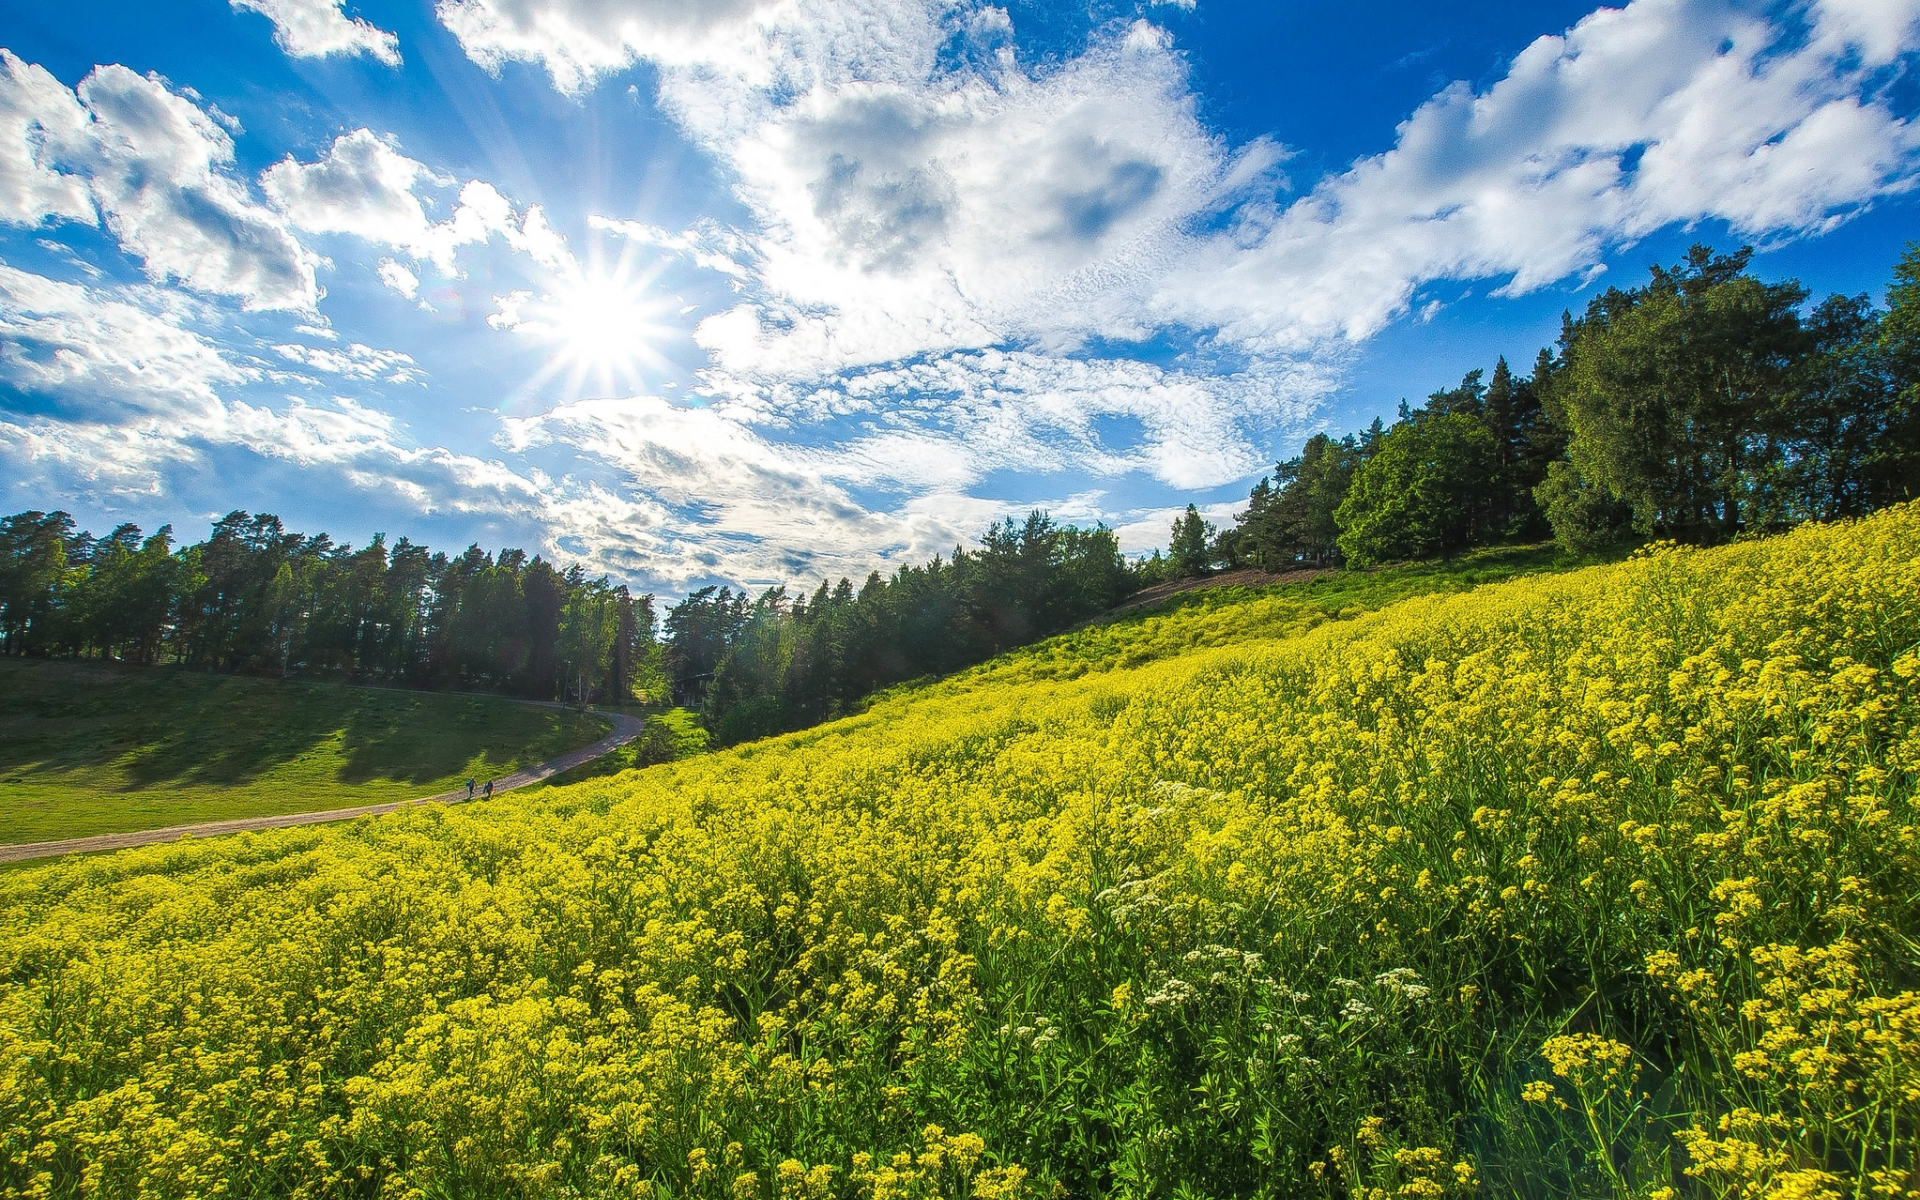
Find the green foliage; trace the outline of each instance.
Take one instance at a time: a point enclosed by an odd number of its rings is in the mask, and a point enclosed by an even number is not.
[[[216,676],[179,670],[0,658],[0,843],[57,839],[205,821],[360,806],[452,791],[470,777],[484,781],[602,737],[606,724],[593,717],[499,699]]]
[[[1189,504],[1184,513],[1173,521],[1168,558],[1177,579],[1205,574],[1212,564],[1215,527],[1201,517],[1195,505]]]
[[[1359,567],[1402,559],[1453,555],[1485,535],[1489,523],[1487,482],[1497,468],[1498,450],[1494,440],[1476,419],[1460,412],[1396,424],[1358,473],[1336,516],[1342,530],[1338,545],[1347,561]]]
[[[1214,555],[1269,567],[1355,555],[1358,562],[1381,562],[1556,532],[1564,549],[1582,554],[1632,532],[1702,543],[1864,514],[1920,496],[1920,246],[1911,247],[1896,267],[1884,315],[1864,296],[1833,296],[1803,312],[1807,292],[1794,280],[1768,284],[1749,274],[1750,248],[1724,256],[1698,245],[1675,267],[1655,267],[1647,285],[1598,295],[1578,321],[1567,315],[1558,356],[1543,347],[1530,377],[1517,377],[1502,357],[1490,375],[1470,370],[1457,387],[1434,392],[1417,411],[1403,401],[1396,425],[1335,441],[1319,434],[1254,488],[1235,528],[1220,535]],[[1420,431],[1438,422],[1452,425],[1435,438]],[[1485,435],[1460,437],[1469,422]]]
[[[635,742],[635,766],[646,766],[678,761],[706,753],[711,738],[694,713],[678,707],[648,718],[645,734]]]
[[[717,741],[726,745],[789,730],[855,709],[869,693],[905,680],[951,672],[1094,615],[1114,604],[1134,586],[1111,530],[1062,527],[1038,510],[1019,522],[1009,518],[988,528],[977,551],[956,550],[951,558],[902,568],[890,579],[873,572],[857,592],[846,578],[830,588],[824,580],[811,599],[789,597],[784,588],[772,588],[754,600],[725,588],[700,590],[669,611],[665,627],[678,698],[699,705]]]
[[[1767,434],[1786,419],[1793,395],[1796,363],[1808,349],[1797,311],[1808,293],[1796,282],[1766,285],[1746,272],[1750,250],[1721,257],[1696,246],[1682,265],[1654,268],[1651,283],[1628,293],[1615,288],[1594,299],[1565,346],[1568,365],[1561,396],[1572,432],[1570,455],[1583,475],[1633,507],[1635,526],[1641,533],[1707,539],[1737,534],[1760,472],[1777,452]]]
[[[1355,474],[1383,436],[1377,420],[1365,440],[1351,436],[1337,440],[1320,433],[1308,439],[1298,457],[1277,464],[1272,480],[1262,479],[1250,495],[1248,510],[1235,516],[1245,559],[1272,572],[1286,569],[1302,559],[1320,564],[1335,559],[1340,528],[1335,514],[1347,495]]]
[[[276,516],[235,511],[216,522],[207,541],[171,551],[171,526],[142,541],[138,527],[123,524],[101,539],[76,530],[68,514],[27,512],[0,520],[0,654],[92,658],[141,663],[171,662],[222,671],[489,689],[544,699],[576,696],[584,682],[593,698],[663,698],[667,687],[653,631],[652,599],[509,549],[490,556],[474,546],[454,560],[402,539],[390,549],[381,534],[359,549],[286,531]]]
[[[1557,461],[1548,465],[1546,477],[1533,493],[1558,545],[1574,555],[1585,555],[1621,542],[1630,535],[1631,509],[1604,490],[1586,481],[1571,462]]]
[[[68,514],[31,511],[0,519],[0,648],[8,654],[46,652],[58,634],[56,596],[66,572],[69,542],[74,526]]]

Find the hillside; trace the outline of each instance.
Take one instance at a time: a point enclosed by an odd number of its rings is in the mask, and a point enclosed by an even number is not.
[[[350,807],[412,798],[458,787],[470,776],[485,780],[595,740],[606,724],[592,717],[500,699],[383,690],[88,663],[0,658],[0,844],[85,836],[194,822]]]
[[[1282,593],[1207,592],[876,700],[864,715],[723,753],[469,809],[425,810],[338,826],[154,848],[0,875],[0,1181],[12,1194],[816,1198],[1131,1196],[1899,1196],[1920,1187],[1913,1132],[1920,1122],[1920,832],[1913,803],[1920,756],[1920,507],[1707,552],[1660,548],[1622,563],[1455,590],[1408,576],[1337,576]]]

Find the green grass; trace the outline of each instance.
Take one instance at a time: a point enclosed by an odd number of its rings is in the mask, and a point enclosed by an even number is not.
[[[912,696],[928,689],[967,691],[1132,669],[1199,650],[1295,637],[1329,621],[1350,620],[1414,596],[1451,594],[1524,576],[1562,573],[1626,556],[1627,547],[1605,557],[1569,558],[1549,544],[1482,548],[1452,560],[1401,564],[1367,570],[1332,570],[1307,580],[1254,587],[1222,585],[1177,593],[1156,604],[1093,622],[945,677],[908,681],[868,697],[868,706]]]
[[[607,725],[593,716],[499,699],[196,674],[167,668],[133,668],[93,663],[0,659],[0,843],[52,840],[197,822],[349,807],[409,799],[452,789],[471,777],[484,781],[602,737]]]
[[[645,728],[639,737],[594,760],[555,775],[544,781],[542,787],[557,788],[705,754],[709,747],[709,736],[696,714],[684,708],[630,705],[621,707],[617,711],[644,718]]]

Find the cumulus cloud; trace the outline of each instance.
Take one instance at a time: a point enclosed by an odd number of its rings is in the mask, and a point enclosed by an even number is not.
[[[345,16],[342,0],[230,0],[233,10],[255,12],[267,17],[274,26],[274,42],[291,57],[326,57],[334,55],[366,55],[391,67],[401,64],[397,36],[362,19]]]
[[[50,218],[93,222],[95,206],[124,250],[140,258],[155,281],[177,280],[195,291],[238,298],[247,309],[311,310],[318,301],[317,258],[303,247],[280,216],[253,201],[245,184],[231,175],[235,159],[231,133],[212,115],[172,89],[157,75],[142,76],[119,65],[97,67],[70,93],[47,73],[6,54],[0,66],[0,188],[9,221],[31,225]],[[93,203],[81,204],[82,186]]]
[[[1182,66],[1160,38],[1110,40],[1039,79],[1007,66],[934,85],[889,83],[843,87],[785,107],[724,146],[764,232],[755,240],[757,285],[746,303],[708,320],[699,339],[727,369],[804,374],[946,350],[1025,342],[1069,349],[1090,337],[1143,337],[1141,296],[1183,254],[1187,224],[1221,193],[1238,162],[1199,123]]]
[[[362,381],[382,380],[397,384],[423,383],[426,377],[411,356],[397,351],[377,349],[356,342],[338,350],[292,343],[275,345],[274,350],[284,358],[314,370]]]
[[[483,244],[495,237],[549,271],[568,272],[578,269],[564,239],[552,228],[538,205],[521,212],[491,184],[473,179],[462,187],[447,219],[434,220],[421,189],[451,189],[456,181],[401,153],[393,141],[364,128],[337,137],[320,160],[304,164],[290,155],[263,173],[261,187],[293,227],[311,233],[348,235],[404,253],[417,262],[431,263],[445,276],[455,273],[455,253],[463,246]],[[377,268],[383,282],[411,298],[419,287],[418,273],[389,259]]]
[[[78,415],[203,412],[218,406],[217,387],[254,380],[256,371],[233,363],[209,340],[144,307],[77,285],[58,281],[0,264],[0,371],[19,389],[57,396]]]
[[[1637,0],[1623,9],[1600,9],[1563,35],[1539,38],[1515,59],[1504,78],[1481,93],[1457,83],[1425,103],[1401,127],[1395,149],[1360,162],[1272,215],[1252,211],[1230,234],[1210,241],[1164,283],[1157,304],[1165,319],[1219,328],[1228,339],[1299,347],[1333,337],[1364,338],[1406,310],[1416,288],[1433,279],[1505,278],[1504,292],[1522,293],[1593,268],[1607,250],[1668,226],[1719,218],[1747,237],[1764,238],[1824,231],[1880,197],[1911,189],[1920,160],[1920,130],[1892,111],[1875,69],[1916,47],[1913,0],[1850,0],[1815,4],[1800,11],[1810,27],[1799,35],[1750,6],[1706,0]]]
[[[616,566],[628,555],[652,578],[673,585],[718,576],[753,584],[795,583],[824,573],[863,574],[879,561],[924,559],[971,538],[979,530],[957,527],[949,517],[922,509],[878,513],[852,499],[843,487],[823,478],[815,452],[771,440],[726,412],[649,397],[575,402],[534,417],[506,419],[499,442],[515,453],[560,442],[617,468],[627,489],[625,500],[604,509],[560,498],[549,512],[560,544],[573,543]],[[593,495],[614,497],[603,485],[593,485]]]
[[[199,452],[157,423],[126,424],[22,418],[0,413],[0,462],[5,462],[14,484],[37,488],[37,495],[73,493],[77,485],[109,495],[158,495],[164,491],[169,472],[197,461]]]
[[[618,503],[602,509],[575,504],[581,484],[563,478],[548,513],[559,545],[672,587],[717,577],[757,586],[795,584],[929,557],[970,541],[993,519],[1036,506],[1081,523],[1135,514],[1109,512],[1101,493],[984,496],[977,494],[993,472],[1012,470],[1040,476],[1149,474],[1177,488],[1209,487],[1239,478],[1263,462],[1247,431],[1302,420],[1330,386],[1331,376],[1309,370],[1204,376],[1128,362],[1080,362],[1041,354],[984,351],[853,373],[826,384],[762,388],[751,380],[710,376],[704,388],[712,403],[688,405],[654,397],[583,400],[532,416],[505,418],[497,444],[514,456],[556,447],[618,473],[618,486],[593,485]],[[817,435],[804,442],[793,436],[800,425]]]
[[[13,482],[56,493],[162,494],[178,470],[195,468],[213,448],[235,448],[302,467],[332,471],[346,485],[374,490],[397,489],[427,510],[442,509],[514,515],[537,523],[553,483],[543,475],[439,447],[414,445],[391,414],[350,396],[286,397],[284,404],[242,399],[239,394],[276,376],[229,354],[187,324],[213,315],[160,288],[86,288],[0,265],[0,382],[49,401],[40,411],[0,411],[0,468]],[[413,382],[420,375],[410,356],[353,343],[339,350],[291,343],[274,348],[285,358],[349,381]]]
[[[868,486],[917,487],[929,479],[959,487],[1001,468],[1044,474],[1082,473],[1105,478],[1140,472],[1177,489],[1210,488],[1242,478],[1265,461],[1255,441],[1303,422],[1334,388],[1336,372],[1313,363],[1269,363],[1240,373],[1175,370],[1123,359],[1084,360],[1024,351],[984,350],[846,374],[834,382],[762,403],[742,399],[731,406],[735,411],[812,419],[870,413],[890,426],[885,433],[854,438],[838,460],[824,459],[816,465],[822,475]]]
[[[382,282],[388,287],[408,299],[414,299],[417,295],[421,280],[415,271],[389,258],[381,260],[377,266],[377,273]]]
[[[437,15],[475,61],[496,73],[509,60],[536,62],[548,70],[557,90],[574,95],[600,77],[627,67],[645,57],[656,62],[678,64],[703,63],[737,54],[743,36],[756,40],[756,19],[776,6],[757,0],[521,0],[439,0]]]
[[[42,67],[25,63],[11,52],[0,48],[0,221],[32,227],[52,218],[94,223],[95,213],[85,181],[56,168],[51,149],[83,140],[89,117],[73,94]]]
[[[1508,293],[1526,292],[1594,268],[1607,252],[1664,227],[1718,218],[1759,239],[1819,231],[1914,182],[1920,139],[1884,98],[1892,64],[1916,48],[1916,0],[1807,0],[1786,7],[1733,0],[1635,0],[1532,43],[1491,88],[1444,88],[1403,123],[1395,146],[1286,201],[1280,148],[1259,141],[1232,152],[1199,121],[1183,61],[1166,32],[1145,21],[1097,36],[1079,57],[1030,69],[1009,53],[1012,23],[1003,9],[919,0],[802,0],[710,6],[654,0],[447,0],[438,11],[477,62],[536,61],[568,92],[644,57],[660,67],[659,102],[726,168],[752,212],[740,304],[703,322],[698,339],[726,371],[817,378],[847,367],[972,348],[1027,345],[1056,350],[1185,328],[1254,354],[1319,354],[1330,341],[1363,339],[1406,310],[1414,292],[1429,280],[1498,278]]]
[[[364,127],[336,138],[321,159],[304,165],[290,156],[262,173],[261,184],[266,195],[299,228],[309,232],[347,234],[425,255],[433,240],[433,222],[414,188],[423,183],[449,188],[454,182],[399,152],[395,145]]]

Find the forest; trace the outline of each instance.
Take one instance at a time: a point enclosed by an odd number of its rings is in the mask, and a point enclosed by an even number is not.
[[[1522,376],[1504,358],[1355,435],[1316,434],[1256,486],[1231,527],[1217,531],[1192,504],[1173,524],[1167,552],[1128,562],[1112,530],[1060,525],[1042,510],[993,524],[975,548],[803,592],[703,587],[659,614],[652,597],[514,549],[447,556],[404,538],[356,547],[287,531],[275,516],[229,513],[203,542],[175,549],[167,527],[145,537],[131,524],[93,538],[61,511],[0,518],[0,653],[107,657],[237,672],[388,681],[414,687],[494,690],[536,699],[669,700],[695,708],[721,745],[799,728],[858,709],[878,689],[954,671],[1088,620],[1144,585],[1234,568],[1354,567],[1455,556],[1479,546],[1551,539],[1576,557],[1659,538],[1703,546],[1863,514],[1920,496],[1920,245],[1896,263],[1883,311],[1865,295],[1812,298],[1798,281],[1764,282],[1750,271],[1751,249],[1724,254],[1696,245],[1679,264],[1652,267],[1646,283],[1598,293]]]
[[[880,686],[969,665],[1106,609],[1131,590],[1133,577],[1110,530],[1061,527],[1041,512],[988,529],[979,548],[868,580],[857,593],[846,579],[807,598],[774,589],[753,600],[726,587],[701,589],[656,618],[654,598],[513,548],[490,555],[475,544],[455,558],[402,538],[391,547],[378,535],[362,548],[288,531],[276,516],[235,511],[218,520],[207,540],[175,549],[168,526],[148,536],[125,524],[101,538],[77,529],[69,513],[28,511],[0,519],[0,654],[110,659],[239,673],[382,682],[429,689],[490,690],[539,700],[678,702],[701,707],[726,741],[796,727],[840,712]]]
[[[139,527],[124,523],[102,538],[77,530],[68,513],[29,511],[0,519],[0,652],[11,655],[95,657],[231,672],[388,682],[411,687],[495,690],[532,699],[625,699],[664,691],[651,598],[510,548],[492,556],[474,545],[455,558],[402,538],[390,548],[379,534],[360,548],[287,531],[277,516],[234,511],[216,522],[207,540],[175,549],[169,525],[144,538]]]
[[[1697,245],[1680,264],[1653,267],[1646,284],[1597,294],[1579,318],[1567,313],[1557,346],[1539,350],[1530,376],[1518,376],[1503,358],[1411,408],[1402,400],[1399,420],[1338,439],[1318,434],[1256,486],[1233,526],[1216,532],[1193,505],[1174,525],[1169,551],[1139,565],[1143,583],[1243,565],[1277,570],[1303,563],[1366,566],[1394,560],[1449,557],[1474,546],[1552,538],[1575,554],[1652,538],[1704,545],[1867,513],[1920,495],[1920,247],[1910,247],[1894,269],[1885,311],[1864,295],[1833,295],[1809,307],[1809,291],[1795,280],[1767,284],[1749,271],[1750,248],[1723,255]]]

